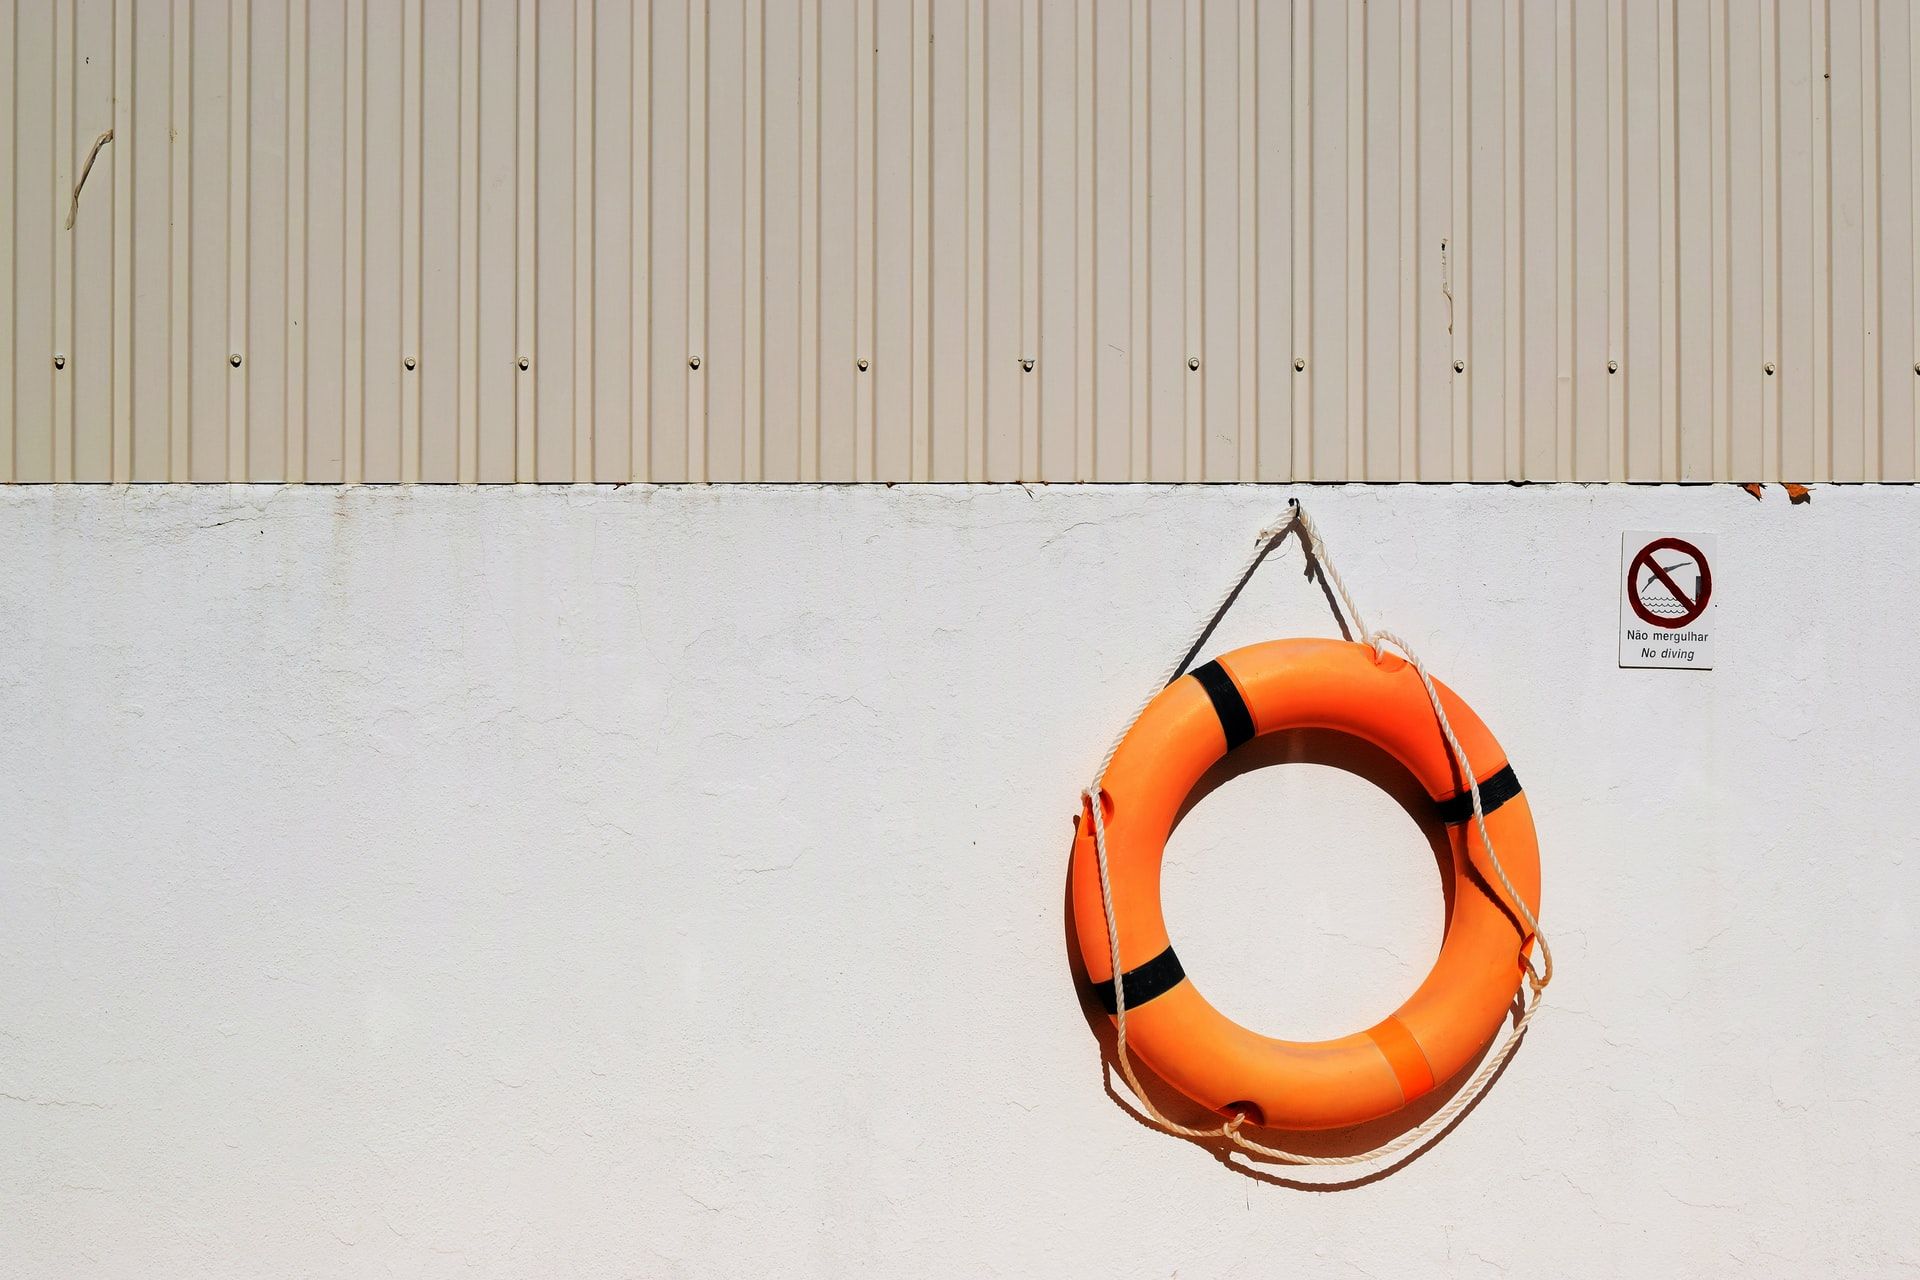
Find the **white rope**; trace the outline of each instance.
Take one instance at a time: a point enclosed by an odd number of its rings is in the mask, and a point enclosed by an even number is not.
[[[1091,819],[1115,996],[1116,1058],[1122,1075],[1151,1122],[1169,1134],[1196,1139],[1226,1139],[1242,1150],[1296,1165],[1345,1166],[1372,1163],[1418,1145],[1453,1122],[1479,1096],[1507,1062],[1539,1008],[1543,991],[1553,976],[1551,952],[1534,913],[1517,892],[1490,839],[1475,771],[1447,716],[1434,681],[1410,646],[1394,633],[1369,631],[1305,509],[1295,500],[1282,520],[1261,530],[1251,556],[1158,685],[1137,708],[1101,762],[1084,796]],[[1291,528],[1298,530],[1306,554],[1332,584],[1359,638],[1383,658],[1388,643],[1401,650],[1412,664],[1427,693],[1443,735],[1467,780],[1478,837],[1501,887],[1517,909],[1540,952],[1539,968],[1527,954],[1527,980],[1531,993],[1503,1041],[1447,1103],[1414,1128],[1375,1148],[1351,1155],[1319,1156],[1273,1148],[1249,1139],[1240,1131],[1245,1119],[1244,1112],[1213,1128],[1195,1128],[1177,1123],[1159,1110],[1136,1076],[1128,1046],[1126,1003],[1120,941],[1112,898],[1101,783],[1121,743],[1159,691],[1181,675],[1205,637],[1217,625],[1272,544]]]

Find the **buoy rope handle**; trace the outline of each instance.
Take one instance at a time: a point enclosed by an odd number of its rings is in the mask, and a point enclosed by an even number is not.
[[[1392,633],[1368,629],[1304,507],[1294,500],[1282,520],[1261,530],[1249,559],[1191,636],[1182,653],[1132,715],[1102,760],[1083,797],[1091,820],[1115,997],[1116,1057],[1122,1075],[1151,1122],[1165,1132],[1186,1138],[1229,1141],[1243,1150],[1296,1165],[1347,1166],[1374,1162],[1415,1146],[1447,1127],[1482,1094],[1510,1057],[1537,1011],[1553,972],[1552,954],[1534,913],[1517,892],[1491,841],[1475,771],[1447,716],[1435,684],[1425,666],[1404,639]],[[1407,655],[1425,689],[1442,733],[1468,784],[1477,833],[1500,885],[1524,922],[1529,934],[1522,953],[1531,994],[1498,1050],[1487,1056],[1468,1082],[1420,1125],[1373,1149],[1351,1155],[1319,1156],[1273,1148],[1247,1138],[1242,1132],[1244,1112],[1211,1129],[1181,1125],[1161,1112],[1137,1078],[1127,1044],[1127,1012],[1120,942],[1112,898],[1102,798],[1102,781],[1121,743],[1159,691],[1179,677],[1269,550],[1290,528],[1298,531],[1307,556],[1334,586],[1349,621],[1380,659],[1389,643]],[[1541,963],[1536,967],[1531,950],[1537,943]]]

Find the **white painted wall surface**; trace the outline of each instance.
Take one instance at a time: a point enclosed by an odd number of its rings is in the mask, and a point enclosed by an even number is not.
[[[1820,490],[1804,508],[1721,488],[1360,488],[1304,491],[1371,619],[1405,632],[1501,733],[1534,802],[1561,975],[1533,1033],[1491,1095],[1443,1142],[1388,1178],[1329,1195],[1252,1180],[1131,1121],[1102,1094],[1096,1043],[1069,976],[1062,900],[1074,793],[1171,645],[1289,491],[1272,489],[615,490],[0,490],[0,1274],[18,1277],[972,1275],[1888,1276],[1920,1266],[1912,1070],[1920,1055],[1920,871],[1913,817],[1920,678],[1903,648],[1920,627],[1912,489]],[[1166,876],[1171,922],[1189,968],[1231,1013],[1277,1033],[1319,1035],[1371,1022],[1414,986],[1440,938],[1439,874],[1408,814],[1350,773],[1299,763],[1246,775],[1205,801],[1176,835]],[[1623,527],[1718,531],[1719,670],[1706,674],[1616,668],[1618,537]],[[1256,580],[1221,642],[1332,629],[1291,548]]]

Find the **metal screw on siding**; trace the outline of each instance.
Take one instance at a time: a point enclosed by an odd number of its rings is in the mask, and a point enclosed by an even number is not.
[[[1914,367],[1914,371],[1916,375],[1920,375],[1920,363],[1916,363]]]
[[[1192,371],[1197,371],[1200,366],[1200,361],[1197,356],[1189,357],[1188,364],[1188,368]]]
[[[410,355],[405,357],[403,363],[406,370],[411,371],[416,369],[417,365],[417,361],[416,357]]]
[[[1466,364],[1464,360],[1456,359],[1453,364],[1453,370],[1457,373],[1465,373]]]
[[[1609,360],[1607,363],[1607,371],[1611,374],[1618,374],[1619,365],[1617,360]]]
[[[527,371],[530,367],[530,361],[528,357],[523,356],[518,359],[518,368],[522,371]]]
[[[701,367],[701,358],[696,355],[690,357],[688,363],[690,369],[696,371]]]
[[[1023,371],[1028,373],[1032,372],[1035,362],[1033,358],[1021,358],[1020,364]]]
[[[862,357],[857,362],[857,367],[860,372],[864,372],[868,371],[870,364],[869,359]],[[697,368],[697,360],[694,362]]]
[[[1773,376],[1776,371],[1776,365],[1772,362],[1767,362],[1764,366],[1764,373],[1768,376]]]
[[[64,369],[66,362],[66,357],[62,354],[55,354],[53,358],[53,364],[56,370]]]
[[[1296,357],[1293,363],[1293,367],[1296,372],[1304,372],[1307,366],[1307,361],[1302,357]]]
[[[238,352],[230,354],[229,362],[232,367],[237,368],[241,367],[243,360],[242,355]]]

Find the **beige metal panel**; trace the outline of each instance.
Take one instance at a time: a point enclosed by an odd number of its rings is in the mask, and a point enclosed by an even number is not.
[[[92,376],[71,378],[70,416],[62,427],[68,433],[67,478],[84,481],[111,481],[115,413],[114,392],[119,366],[114,354],[116,212],[126,204],[113,195],[119,179],[111,153],[100,152],[86,183],[91,195],[87,219],[76,218],[73,230],[63,233],[70,262],[72,343],[76,361],[69,367],[78,372],[81,359]],[[71,141],[75,179],[96,138],[112,127],[116,84],[117,29],[113,0],[79,0],[74,10],[71,101]]]
[[[474,479],[474,452],[460,416],[459,378],[462,358],[459,350],[461,185],[460,112],[461,96],[459,51],[462,37],[461,6],[454,0],[421,0],[419,62],[419,246],[417,251],[418,293],[419,406],[416,412],[420,479],[441,481]],[[290,438],[297,439],[298,423],[289,423]],[[290,400],[299,393],[290,386]]]
[[[1416,80],[1420,109],[1418,124],[1418,232],[1415,288],[1419,311],[1415,350],[1409,372],[1417,381],[1415,471],[1410,478],[1426,481],[1444,480],[1465,473],[1454,468],[1455,389],[1463,384],[1453,370],[1457,347],[1464,347],[1464,313],[1455,291],[1459,235],[1455,219],[1456,166],[1453,151],[1456,5],[1418,5]],[[1296,301],[1294,323],[1297,348],[1303,357],[1310,345],[1311,315]],[[1301,450],[1296,447],[1291,476],[1312,475]],[[1294,131],[1297,147],[1306,127],[1300,122]],[[1306,434],[1304,423],[1296,428],[1296,437]]]
[[[816,198],[819,264],[817,284],[817,420],[812,455],[803,460],[803,478],[858,479],[857,406],[860,251],[863,243],[858,158],[860,147],[858,0],[820,0],[816,22],[817,114],[818,160]],[[688,479],[706,478],[696,470]]]
[[[697,431],[692,419],[697,407],[690,385],[697,374],[688,363],[699,356],[698,337],[690,328],[690,298],[705,276],[693,263],[694,235],[688,224],[692,175],[688,116],[690,23],[686,5],[665,3],[650,5],[650,143],[649,284],[651,352],[649,454],[634,479],[664,481],[690,477],[689,435]],[[809,30],[802,14],[800,64],[805,67]],[[803,310],[799,323],[803,334],[819,331]],[[801,154],[810,155],[803,112]],[[803,231],[801,261],[813,261]],[[802,192],[803,226],[806,195]]]
[[[1772,472],[1807,478],[1815,477],[1817,420],[1824,421],[1816,348],[1824,336],[1815,308],[1824,298],[1825,247],[1816,238],[1828,191],[1818,172],[1815,150],[1817,133],[1816,106],[1823,78],[1824,17],[1809,0],[1781,0],[1777,35],[1779,132],[1777,142],[1779,301],[1779,341],[1770,358],[1780,385],[1778,452]]]
[[[1914,480],[1920,463],[1919,18],[1895,0],[1346,3],[1243,0],[478,0],[156,0],[0,2],[0,283],[0,479],[29,481],[1128,480]],[[112,127],[69,231],[65,217],[92,139]]]
[[[1867,478],[1869,389],[1877,389],[1877,319],[1868,312],[1878,308],[1867,255],[1877,253],[1872,232],[1865,219],[1877,149],[1874,65],[1862,60],[1862,0],[1832,0],[1828,13],[1828,71],[1825,80],[1833,125],[1829,136],[1830,228],[1831,431],[1828,442],[1828,464],[1834,473]],[[1876,439],[1870,452],[1878,459]]]
[[[472,466],[482,481],[505,481],[522,477],[519,434],[523,426],[533,447],[532,420],[521,423],[521,387],[543,387],[571,376],[564,359],[556,369],[546,349],[538,350],[539,362],[524,373],[519,370],[521,247],[519,215],[523,190],[519,169],[522,125],[520,110],[520,68],[527,65],[529,81],[538,79],[534,59],[552,50],[546,32],[539,47],[521,46],[519,14],[508,6],[489,6],[464,20],[476,25],[479,84],[477,98],[475,213],[473,278],[479,295],[460,309],[473,311],[475,416],[471,438]],[[560,202],[562,210],[571,213],[571,198]],[[567,153],[554,153],[570,164]]]
[[[68,361],[55,328],[55,270],[58,192],[56,130],[55,32],[60,13],[51,5],[14,3],[12,79],[13,134],[11,291],[13,318],[10,480],[49,481],[55,479],[54,444],[55,382],[78,375],[78,368],[56,369],[55,361]]]
[[[1762,35],[1759,23],[1727,19],[1723,10],[1726,80],[1725,224],[1726,230],[1724,290],[1715,298],[1716,315],[1723,316],[1727,339],[1724,366],[1716,371],[1716,396],[1723,423],[1724,455],[1716,457],[1717,473],[1761,478],[1766,472],[1762,442],[1765,421],[1766,303],[1763,282],[1769,273],[1764,222],[1763,131],[1754,124],[1762,118]]]
[[[607,3],[597,6],[591,55],[594,61],[591,250],[584,259],[592,271],[593,423],[587,462],[592,480],[621,482],[631,477],[632,378],[629,363],[633,334],[629,290],[634,268],[629,210],[633,176],[633,29],[637,15],[629,5]],[[751,85],[756,93],[760,82],[756,74]]]
[[[15,346],[16,238],[18,207],[18,169],[15,140],[16,92],[0,92],[0,286],[4,286],[5,296],[0,298],[0,482],[13,481],[15,474],[14,441],[16,368],[19,356]],[[13,85],[17,64],[17,0],[0,0],[0,69]]]
[[[789,482],[799,478],[803,411],[803,333],[810,331],[803,305],[802,172],[801,102],[804,71],[800,56],[801,5],[793,3],[765,7],[760,79],[764,121],[761,173],[762,267],[760,385],[755,390],[761,429],[754,479]],[[635,249],[645,256],[643,241]]]
[[[533,474],[517,473],[514,478],[556,482],[572,481],[575,420],[590,409],[576,396],[576,358],[587,336],[577,331],[575,258],[577,249],[576,132],[576,84],[582,72],[576,57],[575,22],[589,15],[585,0],[579,5],[547,3],[533,4],[538,30],[535,48],[519,50],[532,65],[522,72],[534,76],[535,151],[533,253],[535,363],[531,375],[535,399]],[[691,225],[704,227],[706,220],[694,212]],[[704,189],[699,183],[689,185],[689,196]],[[699,134],[697,120],[689,125],[690,136]],[[479,309],[487,306],[483,292]]]
[[[1079,448],[1082,428],[1080,351],[1082,338],[1079,289],[1082,260],[1080,185],[1083,159],[1080,148],[1077,57],[1081,14],[1073,4],[1059,3],[1037,7],[1038,65],[1032,78],[1042,96],[1031,113],[1039,142],[1034,158],[1038,189],[1031,211],[1038,223],[1036,262],[1038,317],[1022,360],[1034,360],[1031,371],[1022,373],[1023,392],[1033,383],[1031,419],[1046,429],[1034,431],[1039,479],[1067,481],[1081,478]]]
[[[333,0],[308,0],[305,36],[304,166],[306,170],[307,204],[304,241],[294,250],[305,278],[305,303],[299,328],[305,356],[305,479],[320,484],[346,479],[346,437],[357,408],[348,403],[346,380],[349,263],[345,246],[350,219],[347,198],[347,88],[350,53],[344,4]],[[199,368],[200,343],[195,339],[195,361]],[[194,454],[198,461],[200,437],[196,434]],[[201,241],[196,236],[195,255],[201,256]],[[195,432],[201,420],[196,404]],[[217,239],[208,248],[224,247]]]
[[[701,478],[721,482],[744,480],[748,334],[747,329],[747,171],[756,140],[749,136],[744,91],[709,94],[706,132],[709,148],[707,161],[708,307],[702,378],[707,388],[707,426]],[[741,0],[714,0],[708,7],[706,32],[709,84],[746,84],[746,7]]]
[[[363,141],[362,179],[365,207],[361,272],[362,334],[359,356],[362,384],[360,479],[388,484],[402,479],[403,397],[407,382],[418,374],[404,367],[403,239],[404,217],[403,137],[398,125],[404,114],[404,18],[401,6],[382,0],[367,0],[364,11],[364,92],[359,124]]]
[[[1920,359],[1913,358],[1920,335],[1915,309],[1920,297],[1915,287],[1916,237],[1920,235],[1920,219],[1915,218],[1914,181],[1920,170],[1915,163],[1916,128],[1913,41],[1918,34],[1912,5],[1885,2],[1879,6],[1879,30],[1872,35],[1880,83],[1879,149],[1876,164],[1878,207],[1870,213],[1878,219],[1880,259],[1876,276],[1880,286],[1880,448],[1877,460],[1880,478],[1915,475],[1915,411],[1920,405],[1915,389]]]
[[[926,247],[918,242],[925,202],[915,194],[924,191],[924,114],[916,108],[924,82],[925,12],[918,0],[883,5],[874,13],[872,75],[874,252],[865,300],[871,311],[869,342],[861,344],[863,358],[870,359],[869,382],[873,479],[894,482],[914,479],[916,414],[925,394],[916,396],[916,379],[923,374],[925,277],[916,267]],[[756,290],[747,326],[748,353],[756,359],[765,316]],[[757,449],[758,397],[749,395],[748,436]],[[747,237],[756,263],[748,278],[757,283],[760,241],[758,234]],[[748,201],[750,214],[760,206],[757,200]]]
[[[1520,392],[1510,418],[1516,460],[1523,479],[1542,481],[1562,479],[1561,459],[1568,445],[1570,388],[1560,376],[1561,363],[1571,344],[1571,306],[1560,306],[1560,274],[1556,268],[1570,237],[1562,234],[1562,213],[1570,217],[1556,155],[1567,142],[1571,100],[1560,59],[1560,39],[1571,18],[1564,6],[1519,5],[1515,47],[1520,71],[1511,107],[1519,126],[1515,186],[1522,203],[1518,216],[1521,236],[1517,276],[1510,284],[1520,303],[1515,328],[1519,358],[1513,375]]]

